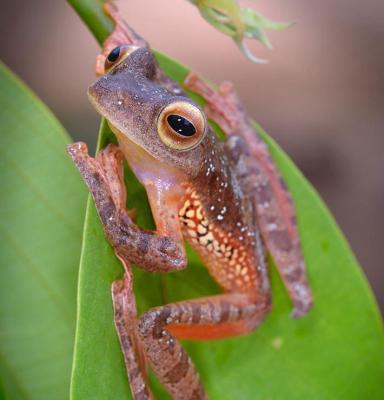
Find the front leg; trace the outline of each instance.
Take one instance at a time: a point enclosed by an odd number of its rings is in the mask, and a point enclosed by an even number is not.
[[[123,157],[120,151],[116,146],[110,145],[100,152],[96,158],[92,158],[88,154],[87,146],[83,143],[75,143],[68,146],[68,151],[80,172],[92,195],[106,235],[119,258],[128,265],[132,263],[148,271],[168,272],[183,269],[186,265],[186,255],[181,236],[177,238],[169,236],[160,231],[154,232],[143,229],[134,224],[125,207],[125,189],[122,168]]]
[[[135,298],[133,293],[131,263],[134,263],[146,270],[165,272],[181,269],[186,265],[186,257],[182,242],[180,229],[176,229],[174,219],[170,218],[171,224],[162,224],[158,212],[154,216],[158,226],[157,232],[145,231],[134,224],[126,207],[126,192],[123,175],[123,156],[119,148],[113,145],[109,145],[94,158],[88,155],[87,146],[83,143],[75,143],[68,146],[67,150],[80,172],[92,195],[101,221],[108,240],[114,248],[116,254],[124,266],[125,272],[123,279],[112,283],[112,293],[115,324],[123,353],[132,394],[133,400],[148,400],[153,398],[146,381],[146,361],[142,346],[136,332],[137,314]],[[154,196],[148,193],[153,202]]]

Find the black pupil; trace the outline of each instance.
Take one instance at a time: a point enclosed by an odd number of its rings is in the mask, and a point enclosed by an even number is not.
[[[193,124],[185,118],[181,116],[172,114],[167,117],[167,121],[171,128],[176,132],[181,135],[189,137],[195,134],[196,130]]]
[[[120,47],[116,47],[109,53],[108,58],[107,56],[108,61],[113,62],[117,60],[119,56],[120,52]]]

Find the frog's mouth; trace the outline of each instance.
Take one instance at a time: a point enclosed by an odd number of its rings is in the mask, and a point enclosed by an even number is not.
[[[111,129],[119,139],[119,141],[128,141],[134,144],[150,155],[139,142],[135,140],[134,136],[128,131],[126,129],[121,122],[126,116],[126,111],[121,111],[120,107],[123,101],[124,100],[115,100],[114,95],[115,91],[111,88],[105,75],[104,75],[88,87],[87,93],[89,101],[97,112],[108,121],[108,124]],[[131,95],[126,97],[131,97]]]

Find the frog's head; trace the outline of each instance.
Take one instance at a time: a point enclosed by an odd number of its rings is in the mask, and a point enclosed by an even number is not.
[[[106,119],[124,148],[124,143],[131,147],[139,146],[141,154],[147,153],[145,159],[149,156],[164,165],[176,168],[189,176],[196,176],[201,167],[204,155],[210,142],[207,138],[208,125],[205,115],[201,109],[188,98],[184,96],[176,95],[163,87],[157,79],[157,63],[149,49],[130,46],[123,46],[112,50],[106,60],[106,67],[107,73],[89,87],[88,94],[91,102],[102,116]]]

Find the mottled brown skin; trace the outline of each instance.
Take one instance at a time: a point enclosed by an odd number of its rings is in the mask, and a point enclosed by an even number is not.
[[[219,141],[206,122],[206,116],[185,94],[182,89],[160,70],[146,42],[121,21],[114,6],[107,4],[107,10],[116,22],[116,28],[104,45],[103,60],[116,45],[137,45],[138,49],[126,47],[128,53],[114,64],[106,61],[107,72],[89,88],[89,98],[99,113],[107,119],[119,142],[119,147],[110,144],[94,158],[89,157],[85,143],[74,143],[68,150],[92,194],[107,237],[125,268],[124,280],[113,283],[112,291],[115,314],[115,323],[124,355],[133,398],[137,400],[153,398],[146,381],[146,365],[147,359],[159,379],[175,400],[207,399],[197,372],[177,339],[213,339],[244,334],[252,331],[260,324],[272,305],[266,259],[266,248],[271,252],[294,304],[294,316],[304,315],[312,306],[312,296],[307,282],[296,224],[293,203],[265,145],[253,130],[231,86],[224,83],[217,94],[192,73],[185,83],[207,100],[207,115],[220,123],[228,137],[226,142]],[[132,287],[131,263],[148,271],[171,272],[185,267],[187,262],[183,243],[185,239],[190,243],[203,260],[209,271],[223,289],[224,294],[155,307],[138,318]],[[157,228],[155,232],[147,231],[134,224],[127,209],[122,165],[124,157],[146,189]],[[178,110],[203,129],[185,141],[189,147],[182,150],[176,148],[166,130],[159,125],[159,116],[168,107],[176,104]],[[99,75],[104,71],[99,57],[97,66]]]

